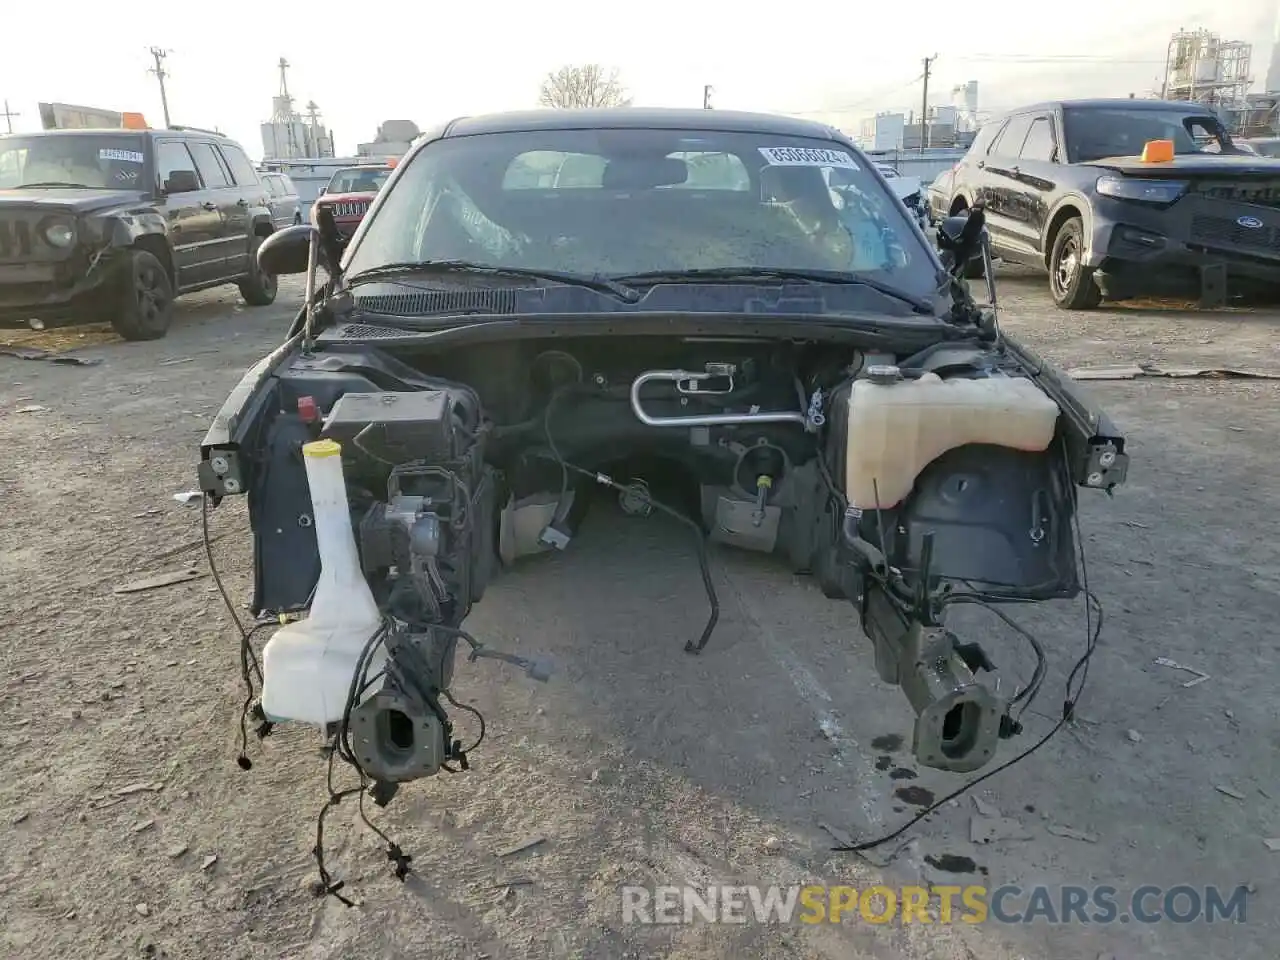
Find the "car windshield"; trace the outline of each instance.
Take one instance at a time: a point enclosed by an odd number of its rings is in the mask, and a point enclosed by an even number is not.
[[[0,137],[0,189],[13,189],[33,184],[76,185],[99,189],[139,189],[145,185],[145,144],[141,136],[124,133],[117,135],[79,135],[58,133],[42,135]]]
[[[369,169],[353,168],[341,170],[332,177],[325,192],[335,194],[358,193],[377,193],[390,175],[390,171],[385,169]]]
[[[368,224],[347,265],[349,275],[388,264],[434,260],[461,260],[493,266],[622,277],[648,273],[742,269],[748,271],[815,270],[864,275],[919,297],[929,297],[937,287],[936,265],[929,248],[913,229],[901,204],[870,171],[870,164],[841,142],[764,133],[647,129],[580,129],[482,134],[437,140],[412,157]]]
[[[1141,155],[1146,143],[1153,140],[1172,140],[1175,154],[1220,153],[1229,149],[1222,135],[1221,128],[1214,117],[1171,110],[1111,108],[1068,108],[1064,110],[1064,129],[1069,162],[1080,163],[1109,158]]]

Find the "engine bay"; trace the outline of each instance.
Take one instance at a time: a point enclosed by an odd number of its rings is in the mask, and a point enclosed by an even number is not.
[[[404,782],[468,768],[471,749],[455,738],[449,708],[472,710],[451,695],[456,652],[462,644],[469,662],[496,658],[543,682],[553,673],[550,663],[489,648],[463,628],[496,573],[533,554],[568,549],[589,517],[593,491],[604,489],[628,515],[665,517],[686,527],[701,570],[709,615],[700,632],[691,626],[684,650],[695,655],[708,647],[720,615],[709,544],[772,555],[783,569],[814,576],[826,598],[850,604],[870,645],[879,678],[900,687],[916,716],[911,745],[919,764],[955,772],[975,771],[991,761],[1044,680],[1044,650],[1033,680],[1009,696],[987,681],[996,669],[979,641],[958,639],[944,624],[948,604],[1064,599],[1079,594],[1075,487],[1109,489],[1124,479],[1123,439],[1080,428],[1082,401],[1055,381],[1038,380],[1023,356],[981,344],[944,342],[910,354],[835,344],[746,337],[614,335],[441,344],[357,343],[283,352],[252,375],[250,415],[232,424],[236,443],[207,446],[199,474],[210,500],[247,493],[255,548],[254,614],[284,620],[263,651],[260,732],[287,720],[319,725],[384,805]]]

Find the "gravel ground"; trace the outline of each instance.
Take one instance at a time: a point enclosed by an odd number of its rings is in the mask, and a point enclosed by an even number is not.
[[[332,869],[359,907],[311,896],[316,817],[326,794],[318,737],[283,728],[251,747],[252,771],[235,765],[240,697],[234,635],[201,553],[199,513],[172,496],[190,488],[206,422],[247,365],[281,339],[301,286],[284,283],[277,307],[246,310],[229,287],[184,301],[174,331],[158,344],[112,344],[100,331],[79,341],[100,366],[67,367],[0,356],[0,623],[4,630],[0,802],[0,955],[57,958],[419,957],[424,958],[938,958],[942,960],[1275,957],[1280,856],[1263,843],[1280,835],[1274,615],[1280,609],[1276,381],[1146,380],[1090,385],[1131,438],[1132,477],[1115,498],[1084,496],[1090,582],[1106,606],[1106,626],[1075,725],[973,793],[1019,824],[1025,839],[970,842],[971,798],[943,806],[884,867],[831,850],[824,824],[859,838],[892,829],[959,781],[914,766],[898,738],[910,732],[910,711],[898,693],[878,682],[852,610],[763,559],[720,551],[713,559],[724,610],[718,631],[700,659],[679,652],[706,615],[694,559],[682,531],[604,510],[566,554],[533,560],[495,582],[467,626],[496,645],[552,655],[561,671],[544,687],[493,666],[460,664],[455,689],[490,721],[470,773],[409,785],[391,807],[369,815],[414,857],[408,883],[395,882],[378,841],[348,801],[330,813],[325,839]],[[1245,924],[1054,924],[624,925],[617,888],[624,883],[875,883],[1113,885],[1124,895],[1141,884],[1251,887]],[[1116,309],[1066,315],[1048,305],[1043,281],[1009,276],[1002,286],[1005,327],[1067,367],[1153,360],[1182,365],[1243,365],[1280,374],[1279,313]],[[1066,672],[1085,644],[1082,606],[1062,603],[1026,611],[1022,619],[1050,648],[1050,681],[1024,736],[1003,747],[1007,758],[1052,727]],[[235,597],[248,598],[250,556],[243,499],[212,513],[217,560]],[[993,657],[1016,677],[1030,667],[1011,637],[972,617],[994,639]],[[128,580],[188,568],[196,578],[149,592],[115,594]],[[1152,663],[1164,656],[1210,676],[1187,688],[1188,674]],[[542,841],[522,853],[503,853],[529,837]]]

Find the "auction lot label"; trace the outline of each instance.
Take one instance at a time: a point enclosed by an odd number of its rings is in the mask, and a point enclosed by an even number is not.
[[[105,148],[99,150],[99,160],[110,160],[135,163],[140,164],[144,162],[144,155],[140,152],[119,149]]]
[[[849,153],[842,150],[785,146],[783,147],[762,147],[758,149],[768,164],[778,166],[841,167],[851,169],[860,169]]]

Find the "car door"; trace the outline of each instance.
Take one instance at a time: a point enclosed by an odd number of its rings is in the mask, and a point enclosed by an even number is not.
[[[246,218],[243,210],[238,206],[239,192],[231,181],[230,172],[216,150],[213,141],[189,140],[187,144],[212,201],[221,215],[221,226],[216,261],[212,266],[213,279],[229,279],[239,275],[243,257],[237,238],[246,236]]]
[[[992,146],[999,137],[1007,123],[1006,119],[1000,118],[987,123],[978,132],[972,144],[958,163],[948,173],[944,188],[946,194],[942,199],[946,207],[938,212],[942,216],[949,215],[960,197],[969,205],[982,200],[985,187],[985,170],[986,160]]]
[[[296,187],[288,176],[280,174],[279,179],[283,192],[281,200],[287,219],[287,226],[300,221],[301,201]]]
[[[174,256],[178,288],[185,289],[208,282],[216,276],[220,268],[223,225],[216,197],[205,188],[194,159],[183,140],[160,138],[156,143],[157,188],[164,197],[165,213]]]
[[[267,192],[267,201],[271,214],[273,225],[279,228],[282,224],[282,212],[280,206],[281,200],[279,195],[281,190],[276,174],[264,173],[259,175],[262,183]]]
[[[986,220],[993,248],[1003,252],[1019,252],[1015,217],[1016,199],[1020,186],[1017,178],[1019,153],[1035,116],[1028,114],[1017,114],[1011,117],[992,145],[985,160],[980,163],[981,198],[986,206]]]
[[[1009,213],[1015,241],[1038,261],[1043,258],[1042,241],[1052,194],[1056,188],[1061,172],[1058,144],[1053,115],[1047,112],[1034,117],[1020,149],[1018,161],[1013,170],[1016,183]]]
[[[236,232],[232,242],[230,263],[237,275],[247,272],[255,238],[257,234],[254,228],[255,220],[265,220],[270,227],[275,227],[267,187],[241,148],[232,142],[224,141],[215,148],[229,171],[234,185],[236,212],[232,226]]]

